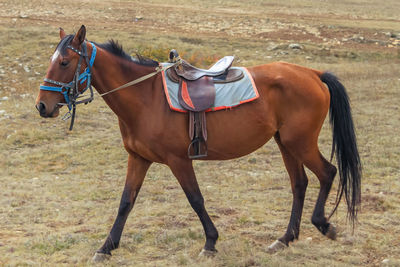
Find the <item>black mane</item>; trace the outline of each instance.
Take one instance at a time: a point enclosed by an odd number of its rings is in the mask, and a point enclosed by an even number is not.
[[[155,67],[159,65],[159,63],[158,62],[140,55],[136,53],[136,57],[133,57],[129,55],[123,50],[122,45],[112,39],[102,44],[95,43],[95,45],[117,56],[135,63],[140,65],[147,66]],[[71,42],[74,37],[74,35],[66,35],[60,42],[56,48],[60,53],[61,55],[65,55],[67,47]]]
[[[107,42],[102,44],[97,44],[96,42],[96,45],[115,55],[125,59],[136,63],[145,66],[150,66],[154,67],[159,65],[159,63],[158,62],[140,55],[136,53],[136,57],[133,57],[129,55],[123,50],[122,45],[112,39]]]

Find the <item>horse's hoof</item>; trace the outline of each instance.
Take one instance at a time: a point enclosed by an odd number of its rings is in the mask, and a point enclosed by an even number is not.
[[[205,257],[209,258],[214,257],[217,253],[217,251],[215,250],[207,250],[203,248],[201,252],[200,252],[198,256],[201,257]]]
[[[336,240],[337,235],[336,228],[332,223],[330,223],[327,231],[325,235],[327,235],[325,236],[332,240]]]
[[[278,251],[282,250],[288,247],[288,246],[281,241],[279,240],[277,240],[273,242],[268,248],[268,252],[270,253],[274,253]]]
[[[111,255],[98,252],[96,252],[92,259],[93,262],[102,262],[111,258]]]

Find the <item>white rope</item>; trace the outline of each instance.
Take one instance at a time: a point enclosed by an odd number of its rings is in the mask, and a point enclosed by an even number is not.
[[[121,86],[104,93],[98,95],[102,97],[106,95],[114,92],[125,88],[139,83],[152,77],[163,71],[164,71],[172,67],[181,63],[180,59],[173,64],[168,66],[162,67],[161,68],[159,67],[156,68],[156,71],[141,77],[137,79],[127,83]]]

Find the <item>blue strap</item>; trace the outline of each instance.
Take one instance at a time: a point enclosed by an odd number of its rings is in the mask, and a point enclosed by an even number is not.
[[[42,90],[58,92],[62,93],[67,103],[70,110],[70,103],[68,94],[68,90],[63,90],[65,91],[61,90],[66,87],[58,87],[50,86],[40,85],[40,90]]]
[[[80,74],[79,78],[78,76],[78,82],[79,80],[81,85],[82,84],[86,81],[87,78],[88,80],[88,77],[90,81],[90,75],[91,75],[89,70],[87,67],[84,72]]]
[[[62,87],[58,87],[50,86],[40,85],[40,89],[42,90],[53,91],[58,92],[62,92]]]
[[[92,48],[92,52],[90,62],[90,67],[92,67],[93,66],[97,51],[97,49],[95,45],[91,42],[89,42],[92,46],[93,50]]]
[[[88,85],[84,91],[90,86],[91,82],[91,69],[94,63],[97,51],[97,49],[93,42],[89,42],[92,46],[92,52],[89,64],[83,72],[79,75],[78,80],[82,85],[86,80]],[[68,91],[71,87],[72,85],[72,81],[64,86],[50,86],[40,85],[40,90],[44,90],[49,91],[58,92],[62,93],[65,99],[69,109],[71,110],[71,104],[69,100]],[[67,90],[62,90],[65,89]]]
[[[91,75],[90,70],[94,63],[97,52],[97,49],[93,42],[89,42],[92,46],[92,52],[91,57],[89,62],[90,68],[88,66],[82,74],[81,73],[78,79],[80,82],[80,84],[83,84],[86,80],[87,78],[89,81],[87,82],[90,82],[90,78]]]

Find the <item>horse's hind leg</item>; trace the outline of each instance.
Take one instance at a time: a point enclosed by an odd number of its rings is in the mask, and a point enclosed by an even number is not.
[[[312,222],[321,233],[334,240],[336,236],[336,229],[330,224],[325,216],[325,204],[331,188],[336,172],[336,167],[327,161],[321,154],[318,148],[317,141],[319,131],[305,131],[304,127],[303,129],[298,129],[297,132],[280,130],[281,144],[299,161],[312,171],[317,177],[320,183],[320,191],[312,217]]]
[[[311,158],[305,162],[306,166],[318,177],[320,184],[320,189],[318,197],[312,217],[312,222],[321,233],[325,235],[329,238],[335,240],[336,238],[336,230],[334,226],[328,222],[328,220],[325,216],[325,204],[328,196],[335,176],[337,171],[336,167],[331,164],[319,153],[313,158]]]
[[[304,201],[306,190],[308,183],[308,179],[304,170],[303,163],[294,156],[291,153],[281,142],[280,137],[278,132],[275,136],[275,139],[279,147],[287,170],[290,177],[291,185],[293,196],[292,210],[290,220],[285,234],[271,245],[268,249],[272,252],[285,247],[284,245],[288,246],[289,242],[295,241],[293,239],[298,239],[301,219]]]
[[[169,162],[172,162],[168,164],[171,170],[177,179],[185,193],[188,200],[190,204],[194,210],[197,214],[203,226],[205,232],[206,238],[206,242],[203,250],[200,255],[210,256],[216,253],[215,245],[218,238],[218,233],[205,208],[204,204],[204,200],[198,185],[195,175],[191,160],[177,158]]]

